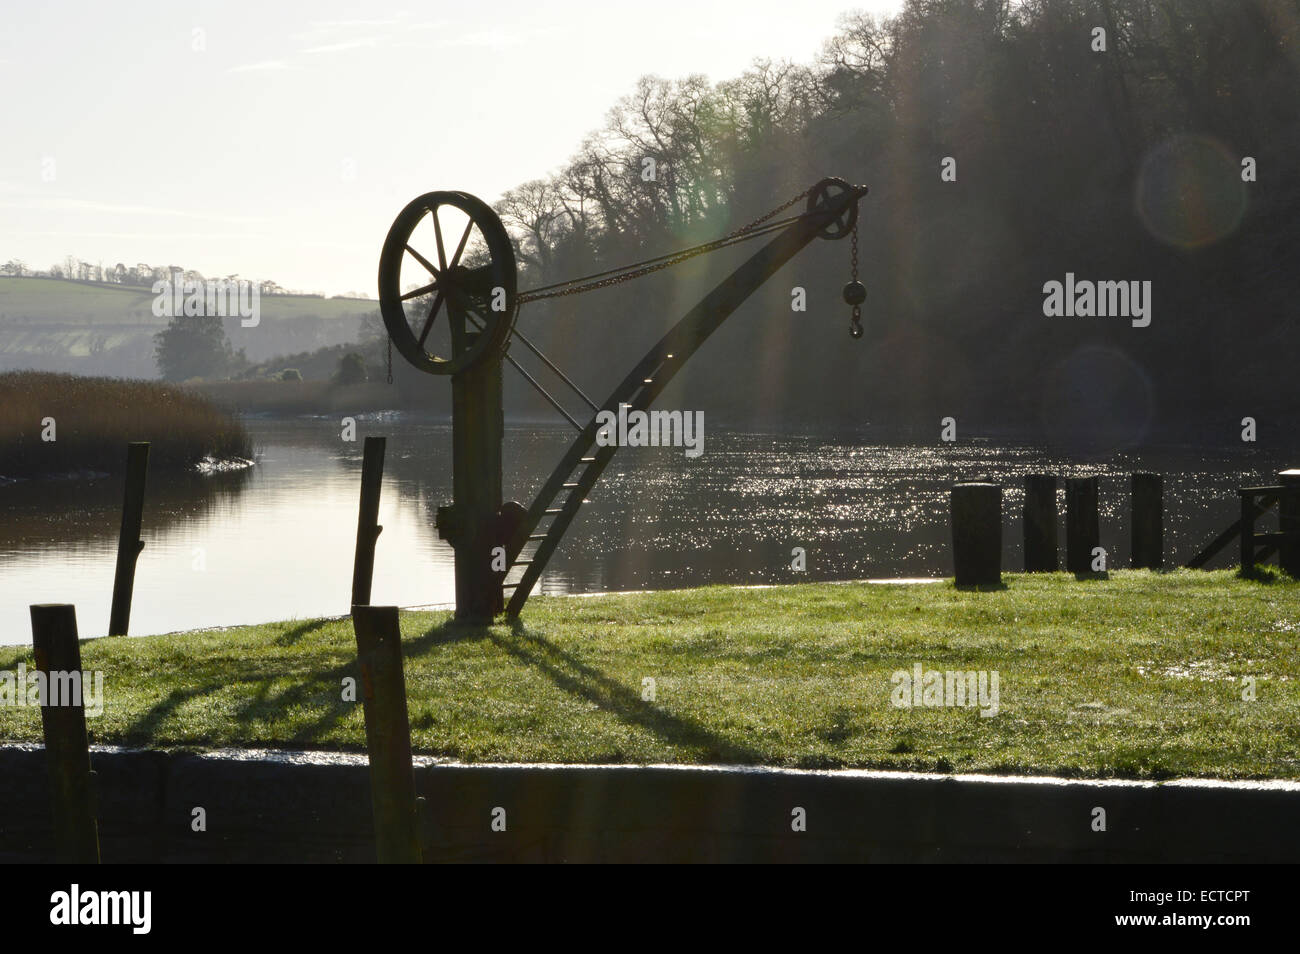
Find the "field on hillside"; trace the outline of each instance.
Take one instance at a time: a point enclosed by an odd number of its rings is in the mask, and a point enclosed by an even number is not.
[[[0,322],[79,322],[89,324],[141,324],[164,325],[168,319],[155,317],[152,313],[153,292],[147,287],[41,278],[1,277],[0,282]],[[353,317],[365,314],[378,308],[378,301],[363,299],[324,298],[294,295],[261,296],[262,319],[271,321],[305,317],[332,319]]]
[[[0,277],[0,371],[25,369],[129,377],[155,377],[152,335],[168,322],[152,314],[153,294],[149,288],[51,279]],[[364,316],[378,309],[377,301],[276,295],[260,297],[260,322],[256,327],[243,328],[238,317],[223,322],[234,349],[245,351],[251,362],[355,341]]]

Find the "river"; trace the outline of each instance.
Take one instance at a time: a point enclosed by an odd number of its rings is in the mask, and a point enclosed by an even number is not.
[[[943,576],[951,573],[947,492],[956,479],[989,479],[1004,485],[1004,570],[1020,570],[1021,477],[1031,472],[1101,476],[1102,540],[1114,568],[1128,563],[1128,474],[1139,469],[1164,473],[1166,565],[1184,562],[1237,516],[1236,487],[1274,481],[1275,472],[1297,462],[1255,448],[1210,453],[1176,448],[1117,454],[1097,464],[1060,459],[1042,448],[973,442],[904,447],[833,435],[782,435],[709,430],[701,457],[689,458],[681,448],[626,448],[615,457],[543,575],[539,591],[550,594],[814,580]],[[452,552],[433,529],[434,510],[451,499],[450,426],[446,421],[390,412],[357,417],[356,442],[343,442],[338,418],[249,419],[257,449],[257,465],[240,472],[179,479],[150,475],[130,631],[138,635],[348,612],[363,436],[388,437],[372,602],[379,604],[438,606],[453,600]],[[30,481],[0,487],[0,644],[30,643],[29,603],[73,602],[82,636],[103,635],[107,628],[120,506],[121,483],[107,479]],[[569,430],[533,422],[507,423],[504,449],[506,495],[527,503],[568,443]],[[795,547],[806,552],[806,572],[790,569]],[[1228,565],[1237,555],[1232,545],[1213,565]]]

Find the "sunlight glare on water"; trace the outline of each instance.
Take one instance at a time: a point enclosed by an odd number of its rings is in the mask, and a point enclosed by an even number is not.
[[[1101,476],[1102,539],[1114,568],[1127,565],[1128,473],[1148,469],[1165,473],[1166,565],[1183,562],[1235,518],[1237,486],[1270,482],[1287,463],[1254,451],[1117,454],[1103,466],[1072,463],[1036,448],[972,443],[926,446],[869,444],[850,439],[710,431],[705,455],[691,460],[678,448],[624,448],[596,487],[548,567],[537,590],[549,594],[695,586],[710,583],[761,584],[815,580],[944,576],[951,573],[948,490],[957,480],[986,479],[1003,484],[1004,571],[1018,571],[1022,477],[1034,472]],[[454,597],[452,551],[433,529],[436,507],[451,500],[450,427],[442,422],[389,413],[358,418],[358,442],[344,444],[332,419],[248,422],[260,450],[257,465],[247,472],[177,480],[151,475],[131,621],[133,635],[348,613],[359,489],[362,436],[388,436],[372,601],[403,606],[450,604]],[[90,482],[24,482],[0,488],[0,643],[30,642],[29,603],[73,602],[83,637],[102,635],[107,627],[120,506],[120,483],[107,479]],[[505,429],[505,495],[527,504],[565,448],[570,431],[514,422]],[[790,569],[794,546],[807,551],[807,572]],[[1064,546],[1064,483],[1058,492]]]

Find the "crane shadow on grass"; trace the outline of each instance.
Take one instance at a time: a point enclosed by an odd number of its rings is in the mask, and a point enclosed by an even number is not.
[[[230,715],[214,738],[219,744],[320,747],[323,737],[359,709],[356,703],[344,700],[340,689],[344,677],[357,677],[356,661],[351,660],[285,686],[275,686],[282,676],[251,667],[248,672],[228,672],[201,685],[174,689],[143,712],[124,729],[124,740],[130,743],[152,743],[178,735],[167,726],[188,704],[214,700],[233,689],[238,690]],[[249,731],[250,727],[261,724],[268,726],[264,731]],[[199,734],[192,727],[190,732],[180,732],[180,736]],[[289,722],[289,713],[313,713],[295,716]],[[285,731],[275,731],[277,723],[285,726]],[[238,727],[230,732],[230,723]]]
[[[711,762],[756,763],[764,760],[760,752],[714,733],[693,720],[667,710],[661,704],[641,699],[640,686],[632,687],[602,672],[544,637],[529,631],[522,622],[515,620],[507,626],[472,626],[449,621],[434,627],[405,645],[406,655],[416,655],[442,643],[487,640],[503,652],[545,676],[559,689],[571,695],[588,701],[626,723],[647,730],[669,745],[698,751],[704,759]]]
[[[219,677],[171,691],[133,719],[124,730],[125,742],[146,742],[207,735],[199,725],[178,732],[174,722],[193,704],[205,709],[224,695],[231,701],[206,743],[320,748],[347,718],[360,718],[360,705],[343,699],[339,688],[345,678],[359,675],[355,657],[310,674],[310,678],[285,679],[286,673],[269,673],[256,662],[224,670]],[[458,624],[448,619],[401,643],[404,659],[413,660],[435,652],[440,645],[484,641],[540,674],[565,693],[587,701],[626,724],[643,729],[669,745],[686,750],[706,761],[748,764],[763,762],[763,755],[657,703],[641,699],[640,686],[631,686],[607,674],[515,620],[509,627]],[[313,622],[286,631],[276,642],[291,643],[321,625]],[[347,747],[329,739],[332,748]]]

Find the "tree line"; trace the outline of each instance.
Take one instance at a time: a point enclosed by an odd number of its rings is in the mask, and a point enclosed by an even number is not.
[[[849,242],[814,244],[755,296],[759,306],[727,324],[663,399],[740,420],[937,426],[938,416],[1053,439],[1082,435],[1108,449],[1157,435],[1219,427],[1219,419],[1286,408],[1293,399],[1285,386],[1300,338],[1288,314],[1300,277],[1290,265],[1300,211],[1300,0],[908,0],[896,17],[848,14],[812,64],[762,61],[732,80],[645,77],[561,169],[508,190],[495,207],[515,238],[523,289],[586,274],[726,234],[830,174],[867,184],[858,239],[867,335],[851,343],[840,289],[849,277]],[[519,326],[598,391],[613,385],[640,352],[731,269],[743,253],[727,253],[586,296],[528,304]],[[1049,318],[1043,313],[1044,285],[1069,273],[1092,280],[1152,282],[1152,320],[1147,328],[1094,318]],[[791,288],[807,288],[808,313],[791,311]]]

